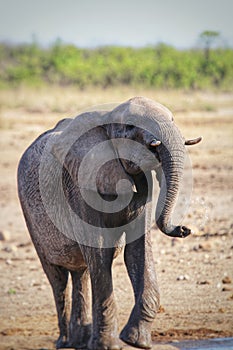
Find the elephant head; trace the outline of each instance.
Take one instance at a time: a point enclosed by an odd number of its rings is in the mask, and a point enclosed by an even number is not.
[[[172,113],[164,106],[149,99],[141,97],[136,97],[122,104],[112,111],[107,117],[108,123],[106,126],[107,133],[111,139],[118,138],[126,138],[134,141],[128,152],[128,159],[124,159],[125,147],[125,143],[123,139],[118,145],[117,152],[125,170],[130,174],[136,174],[143,170],[152,170],[156,168],[159,162],[162,168],[162,177],[160,187],[160,192],[156,209],[156,221],[157,225],[162,232],[173,237],[185,237],[191,233],[191,230],[184,226],[174,226],[171,222],[171,217],[179,191],[183,172],[185,156],[185,145],[192,145],[201,141],[201,137],[191,140],[185,140],[174,122]],[[139,152],[136,146],[136,142],[144,146]]]
[[[109,112],[98,112],[86,113],[74,119],[62,133],[59,137],[59,142],[55,142],[52,153],[61,160],[73,179],[77,178],[79,166],[83,157],[92,147],[101,142],[108,142],[105,147],[89,159],[94,159],[99,156],[103,166],[96,180],[95,174],[86,167],[86,173],[84,168],[83,185],[88,186],[92,183],[97,183],[97,191],[103,194],[113,194],[117,181],[124,179],[132,179],[142,172],[155,170],[159,163],[162,169],[162,176],[158,201],[155,214],[158,227],[164,233],[172,237],[185,237],[190,234],[191,230],[184,226],[176,226],[171,223],[172,214],[179,191],[183,172],[185,156],[185,145],[191,145],[200,142],[201,138],[185,141],[174,122],[172,113],[167,108],[160,104],[144,97],[135,97],[126,102],[121,104]]]

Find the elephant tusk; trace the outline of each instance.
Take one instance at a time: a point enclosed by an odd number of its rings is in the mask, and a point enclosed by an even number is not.
[[[199,138],[187,140],[185,141],[185,145],[193,145],[199,143],[202,139],[202,137],[197,137]]]
[[[154,139],[153,139],[150,144],[150,146],[155,147],[161,144],[161,141]]]

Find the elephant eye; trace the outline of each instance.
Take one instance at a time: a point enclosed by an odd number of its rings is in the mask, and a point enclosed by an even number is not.
[[[130,133],[132,129],[133,130],[135,126],[134,126],[133,122],[129,120],[130,121],[126,121],[125,126],[125,132],[124,137],[126,138],[130,137]]]
[[[134,128],[134,123],[130,120],[126,122],[126,126],[127,130],[130,130]]]

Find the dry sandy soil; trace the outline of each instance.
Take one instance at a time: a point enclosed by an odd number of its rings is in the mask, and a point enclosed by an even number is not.
[[[58,88],[31,90],[23,88],[16,91],[0,91],[0,165],[1,169],[0,184],[0,230],[3,236],[0,245],[0,350],[54,349],[54,342],[58,334],[56,315],[51,289],[43,272],[26,228],[18,202],[16,186],[16,174],[17,164],[25,148],[42,132],[53,125],[61,118],[77,114],[82,109],[103,103],[120,102],[135,95],[142,95],[153,98],[166,105],[174,112],[176,122],[187,139],[203,135],[203,143],[189,148],[193,171],[193,186],[191,204],[183,222],[194,227],[197,233],[183,240],[172,240],[165,236],[154,227],[153,232],[153,246],[155,262],[161,295],[161,307],[153,326],[154,349],[163,349],[161,343],[171,341],[175,344],[177,340],[233,336],[233,222],[232,218],[233,198],[233,157],[233,93],[194,93],[145,91],[125,89],[98,91],[78,91],[74,89]],[[125,324],[133,304],[133,294],[121,255],[114,261],[114,285],[118,308],[119,330]]]

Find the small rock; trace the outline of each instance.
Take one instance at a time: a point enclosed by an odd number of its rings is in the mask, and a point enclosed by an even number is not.
[[[37,283],[37,282],[32,285],[36,287],[41,287],[40,283]]]
[[[222,280],[223,285],[224,284],[228,284],[232,283],[231,278],[230,280],[229,276],[225,276]]]
[[[35,281],[34,280],[31,284],[31,286],[36,287],[42,286],[41,285],[41,284]]]
[[[210,252],[212,248],[211,244],[207,242],[202,242],[204,243],[201,243],[197,245],[196,244],[193,248],[193,250],[199,252],[197,251]]]
[[[4,262],[8,265],[12,265],[12,260],[10,259],[8,259]]]
[[[199,245],[200,250],[207,252],[211,251],[212,247],[210,243],[208,242],[202,242],[204,243],[200,244]]]
[[[12,252],[12,250],[10,246],[7,246],[2,249],[3,251],[8,253]]]
[[[218,312],[222,313],[225,313],[225,309],[221,308],[220,309],[219,307]]]
[[[15,252],[17,251],[17,246],[13,245],[9,246],[7,246],[2,249],[4,251],[8,253]]]
[[[17,246],[18,248],[22,248],[32,245],[32,242],[30,241],[26,241],[28,242],[18,244]]]
[[[232,288],[228,287],[223,287],[222,290],[224,292],[232,291]]]
[[[208,285],[211,283],[207,280],[203,280],[205,281],[197,281],[197,284],[200,285]]]
[[[191,278],[187,275],[181,275],[177,277],[177,281],[188,280]]]
[[[9,231],[5,230],[1,230],[0,233],[0,241],[9,241],[10,239],[10,235]]]
[[[29,270],[34,271],[36,271],[38,268],[35,266],[31,265],[29,268]]]

